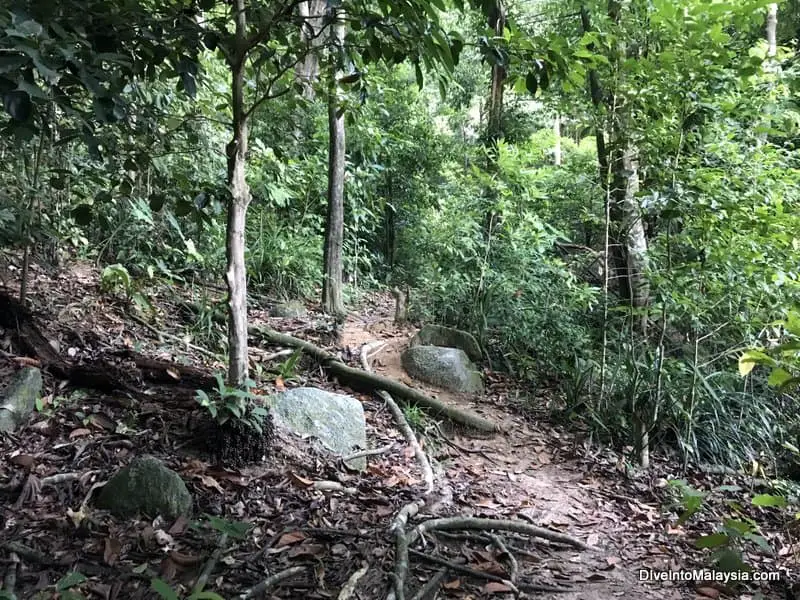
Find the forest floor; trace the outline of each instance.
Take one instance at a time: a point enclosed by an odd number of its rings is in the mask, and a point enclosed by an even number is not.
[[[137,391],[76,390],[48,374],[40,408],[20,432],[0,438],[1,556],[6,585],[14,585],[19,598],[63,598],[66,587],[88,598],[157,598],[149,585],[153,576],[190,590],[203,570],[209,573],[207,586],[231,600],[273,575],[302,566],[270,591],[270,598],[385,598],[394,564],[394,542],[388,528],[399,509],[421,494],[421,471],[380,398],[354,392],[365,408],[369,446],[391,448],[369,460],[368,471],[356,475],[303,440],[281,436],[265,463],[242,469],[223,468],[204,451],[202,415],[192,397],[171,387],[141,383]],[[484,438],[407,413],[439,471],[435,501],[429,498],[417,519],[453,515],[517,519],[575,536],[590,546],[586,552],[515,534],[505,535],[506,550],[479,536],[429,537],[422,554],[412,555],[408,584],[413,593],[440,569],[435,556],[504,580],[512,569],[527,582],[570,589],[531,592],[517,597],[598,600],[617,598],[784,598],[783,586],[742,592],[720,586],[640,581],[640,569],[661,572],[700,567],[706,557],[690,543],[707,528],[674,525],[680,508],[670,505],[666,479],[679,475],[669,460],[656,460],[648,474],[635,474],[616,453],[585,445],[580,438],[548,423],[546,407],[553,390],[528,391],[501,374],[486,372],[487,392],[478,398],[449,394],[412,382],[400,367],[400,355],[415,330],[393,325],[393,305],[387,295],[366,295],[334,336],[332,323],[313,309],[305,319],[270,319],[267,303],[252,302],[250,320],[315,343],[345,357],[357,357],[362,344],[382,340],[387,343],[372,359],[373,370],[502,424],[503,433]],[[204,350],[181,306],[196,300],[189,288],[160,287],[147,292],[157,314],[149,321],[133,317],[124,300],[99,293],[99,269],[79,262],[57,272],[33,265],[29,302],[37,325],[56,352],[72,361],[113,360],[114,352],[127,349],[158,360],[193,365],[211,373],[225,368],[218,357]],[[156,456],[182,475],[194,497],[197,521],[118,520],[90,506],[93,493],[119,467],[141,453]],[[303,384],[351,394],[308,358],[295,377],[276,377],[273,362],[261,361],[275,350],[254,345],[252,355],[262,394]],[[505,584],[452,570],[443,581],[438,598],[514,598]],[[37,364],[21,350],[11,329],[0,330],[0,387],[20,365]],[[0,275],[9,295],[17,293],[19,270],[12,267]],[[347,489],[325,492],[314,487],[320,481],[336,482]],[[701,484],[731,483],[730,477],[704,475]],[[343,589],[357,571],[364,574],[347,597]],[[776,568],[774,559],[760,557],[759,570]],[[247,536],[236,536],[236,523],[248,523]],[[223,290],[210,290],[212,304],[223,299]],[[785,540],[776,533],[771,540],[785,549]],[[127,362],[117,361],[114,368],[132,368]],[[71,571],[85,576],[65,581]]]

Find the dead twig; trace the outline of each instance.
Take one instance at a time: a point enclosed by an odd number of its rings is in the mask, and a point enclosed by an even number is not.
[[[468,567],[432,554],[427,554],[413,549],[409,549],[409,554],[416,557],[424,559],[426,561],[446,567],[451,570],[478,578],[503,584],[509,587],[514,594],[518,595],[519,591],[515,584],[511,581],[502,577]]]
[[[202,592],[219,560],[227,545],[228,537],[228,533],[223,533],[220,537],[216,548],[202,570],[192,590],[192,594],[196,594]]]
[[[306,572],[308,568],[299,566],[285,569],[267,578],[246,592],[240,595],[240,600],[250,600],[259,597],[264,594],[273,587],[285,580],[295,576]]]
[[[368,571],[368,564],[365,563],[363,566],[352,574],[346,583],[342,588],[336,600],[349,600],[354,595],[356,586],[358,582]]]
[[[358,458],[383,454],[392,450],[395,444],[390,444],[383,447],[375,449],[370,449],[364,450],[345,456],[341,457],[341,459],[344,463]]]

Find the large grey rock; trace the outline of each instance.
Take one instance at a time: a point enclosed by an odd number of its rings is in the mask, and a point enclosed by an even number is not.
[[[457,392],[474,393],[483,391],[483,383],[481,375],[475,368],[464,351],[458,348],[417,345],[406,349],[402,356],[402,364],[408,374],[414,378],[445,389]]]
[[[269,402],[275,425],[282,427],[301,437],[314,437],[328,450],[340,456],[348,455],[359,449],[366,449],[366,423],[363,408],[359,401],[349,396],[331,393],[317,388],[305,387],[291,389],[270,397]],[[364,457],[348,461],[348,466],[355,469],[364,470],[367,464]]]
[[[156,458],[148,456],[136,458],[127,466],[119,470],[102,489],[97,501],[97,506],[102,509],[106,509],[116,516],[124,518],[140,514],[154,517],[159,515],[168,519],[173,519],[179,516],[190,516],[192,506],[192,498],[182,478]]]
[[[460,330],[437,325],[428,324],[422,327],[410,343],[411,346],[434,346],[454,348],[458,348],[464,351],[470,360],[477,363],[481,361],[482,357],[482,352],[480,346],[474,336],[467,332]]]
[[[42,377],[39,368],[28,367],[22,369],[14,376],[3,394],[0,403],[0,431],[7,433],[13,432],[20,424],[24,422],[34,409],[36,401],[40,396],[42,388]]]
[[[287,318],[300,318],[307,315],[307,310],[304,304],[298,300],[292,300],[275,305],[271,308],[270,314],[272,317]]]

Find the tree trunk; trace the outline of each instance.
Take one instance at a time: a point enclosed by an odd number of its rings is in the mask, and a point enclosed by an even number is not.
[[[331,30],[331,81],[328,98],[329,146],[328,175],[328,206],[324,250],[324,276],[322,300],[323,310],[328,313],[340,316],[345,313],[342,292],[342,257],[344,218],[343,196],[344,192],[345,158],[345,135],[344,112],[339,105],[337,95],[338,88],[337,81],[341,71],[336,67],[340,61],[341,47],[344,42],[344,23],[341,18],[341,12],[336,10],[336,21]]]
[[[308,46],[305,56],[298,64],[295,69],[296,77],[303,87],[303,96],[309,100],[313,100],[315,96],[314,84],[319,76],[319,60],[317,52],[321,44],[324,13],[326,9],[326,0],[304,0],[298,3],[298,12],[301,19],[301,41]]]
[[[768,46],[767,56],[771,58],[777,54],[777,27],[778,3],[771,3],[768,7],[766,26],[766,38]]]
[[[229,196],[226,237],[226,256],[227,260],[226,279],[229,294],[228,305],[229,311],[228,334],[229,348],[228,383],[232,386],[241,386],[248,375],[247,286],[245,255],[245,227],[247,210],[251,199],[250,189],[246,180],[245,171],[248,136],[248,124],[244,104],[244,83],[245,55],[238,50],[243,48],[246,34],[245,0],[235,0],[236,49],[231,61],[232,89],[233,139],[227,146]]]
[[[496,64],[492,66],[490,96],[488,110],[488,140],[492,151],[496,151],[497,142],[502,138],[503,95],[506,76],[506,68],[502,65]],[[489,27],[494,31],[496,36],[503,36],[506,18],[503,0],[497,2],[496,11],[489,15]]]
[[[553,128],[555,138],[554,149],[554,162],[555,166],[561,166],[562,162],[561,133],[561,123],[560,114],[557,113],[555,116]]]

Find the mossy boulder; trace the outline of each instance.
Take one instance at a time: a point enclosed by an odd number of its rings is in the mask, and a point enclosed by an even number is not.
[[[482,358],[482,352],[480,346],[474,336],[467,332],[453,328],[446,327],[438,325],[429,324],[422,327],[410,343],[411,346],[435,346],[461,349],[468,357],[472,361],[476,363],[480,362]]]
[[[270,409],[276,426],[281,427],[299,436],[316,438],[328,451],[340,456],[348,455],[358,450],[367,448],[365,415],[361,403],[353,397],[310,387],[303,387],[288,390],[269,398]],[[366,468],[366,458],[348,460],[348,466],[354,469],[362,470]]]
[[[464,351],[458,348],[417,345],[408,348],[401,357],[403,367],[411,377],[447,390],[464,393],[478,393],[484,390],[482,377]]]
[[[9,384],[0,396],[0,432],[11,433],[27,419],[34,409],[36,401],[41,396],[42,386],[42,377],[39,368],[28,367],[22,369],[14,375]]]
[[[305,317],[308,313],[307,309],[301,301],[297,300],[291,300],[274,305],[270,311],[270,316],[281,318],[300,318]]]
[[[159,459],[149,456],[136,458],[128,465],[117,472],[102,489],[97,501],[98,508],[108,510],[117,517],[124,518],[132,517],[138,514],[154,517],[159,515],[167,519],[173,519],[179,516],[190,516],[192,506],[192,497],[180,475],[167,467]]]

